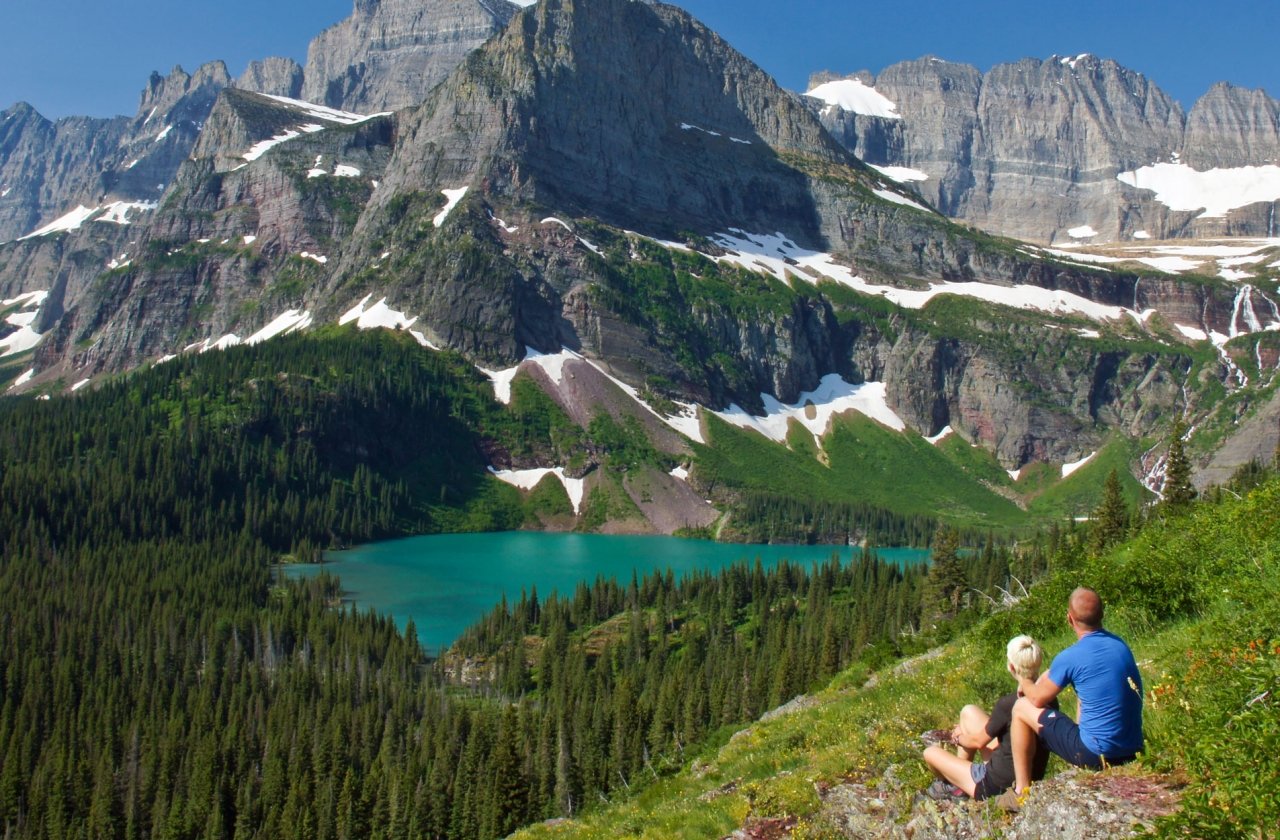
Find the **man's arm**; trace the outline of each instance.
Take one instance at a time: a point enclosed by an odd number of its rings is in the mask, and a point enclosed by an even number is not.
[[[1023,678],[1019,680],[1021,694],[1038,708],[1044,708],[1055,699],[1062,688],[1051,680],[1048,673],[1043,673],[1036,682]]]

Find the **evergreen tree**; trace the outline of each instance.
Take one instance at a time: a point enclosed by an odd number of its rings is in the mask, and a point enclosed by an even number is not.
[[[1161,507],[1165,512],[1173,514],[1184,512],[1196,498],[1197,493],[1191,481],[1191,465],[1183,447],[1183,437],[1185,433],[1185,425],[1180,419],[1174,426],[1171,434],[1162,493]]]
[[[1124,540],[1129,530],[1131,512],[1125,500],[1117,470],[1112,468],[1104,485],[1102,500],[1091,516],[1090,548],[1097,555],[1114,545]]]
[[[940,622],[954,617],[959,611],[969,584],[958,553],[959,538],[955,530],[941,525],[934,534],[930,564],[922,601],[922,621],[925,626],[935,626]]]

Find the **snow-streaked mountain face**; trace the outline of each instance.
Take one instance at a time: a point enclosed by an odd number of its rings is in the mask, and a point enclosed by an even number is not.
[[[929,58],[893,65],[875,77],[865,73],[843,79],[816,75],[808,95],[833,133],[869,163],[925,175],[912,184],[943,213],[993,232],[1044,243],[1080,241],[1106,242],[1154,236],[1274,235],[1273,219],[1280,193],[1275,167],[1280,161],[1280,104],[1262,92],[1217,84],[1186,113],[1150,80],[1109,60],[1085,55],[998,65],[983,75],[972,67]]]
[[[1186,282],[1156,241],[1143,254],[1026,246],[955,226],[936,211],[981,206],[994,218],[1003,185],[1061,186],[1062,171],[1035,163],[1035,137],[1005,130],[1000,147],[1019,151],[988,176],[983,200],[963,156],[999,139],[987,124],[1028,82],[929,61],[918,78],[831,80],[807,100],[788,92],[716,35],[674,7],[621,0],[547,0],[515,14],[509,27],[461,58],[423,98],[394,113],[378,113],[377,80],[395,73],[366,64],[352,95],[299,100],[297,66],[267,61],[218,93],[179,166],[151,200],[88,196],[25,223],[0,252],[0,300],[43,291],[39,305],[15,304],[1,336],[22,368],[17,393],[281,335],[334,323],[407,332],[425,351],[459,350],[493,376],[498,397],[517,370],[534,371],[589,423],[593,397],[563,369],[606,380],[645,406],[658,432],[698,443],[708,416],[758,431],[781,446],[797,426],[820,438],[834,414],[858,411],[900,434],[938,437],[944,428],[990,451],[1009,470],[1034,461],[1079,462],[1111,435],[1150,437],[1176,412],[1212,414],[1213,382],[1235,392],[1268,382],[1278,360],[1257,337],[1280,328],[1274,244],[1222,257],[1209,281]],[[1077,112],[1118,83],[1142,93],[1141,78],[1079,56],[1033,68],[1047,79],[1077,73],[1072,92],[1050,97],[1023,123],[1066,132],[1073,171],[1090,172],[1123,144],[1100,136],[1101,122],[1076,126]],[[1116,196],[1132,190],[1174,202],[1205,195],[1234,224],[1243,187],[1226,180],[1183,185],[1145,154],[1124,157],[1105,180]],[[157,88],[128,136],[161,146],[182,134],[166,94]],[[359,2],[341,37],[369,52],[387,46],[359,28],[408,8],[396,3]],[[1116,137],[1139,137],[1145,119],[1178,123],[1156,90],[1146,88],[1144,106],[1114,121]],[[1084,246],[1108,238],[1108,221],[1057,208],[1062,240]],[[855,130],[855,148],[913,149],[924,157],[863,163],[833,138],[821,121]],[[503,481],[576,480],[557,464],[494,465]],[[1031,220],[1058,200],[1028,189],[1018,206]],[[1164,221],[1126,220],[1138,242],[1168,234]],[[924,103],[937,143],[911,142]],[[173,89],[205,89],[178,76]],[[428,20],[399,21],[420,34]],[[1191,367],[1187,347],[1204,341]]]

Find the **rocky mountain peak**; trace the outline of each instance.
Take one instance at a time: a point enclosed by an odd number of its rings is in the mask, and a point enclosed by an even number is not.
[[[155,115],[165,116],[180,102],[185,102],[192,114],[201,112],[206,114],[218,92],[232,83],[224,61],[218,60],[202,64],[194,74],[187,74],[181,66],[177,66],[165,77],[153,71],[141,95],[137,117],[144,122]]]
[[[297,98],[301,97],[304,78],[303,68],[292,59],[281,57],[270,57],[263,60],[250,62],[243,74],[236,80],[235,87],[263,94]]]
[[[856,166],[796,97],[688,14],[672,6],[613,0],[547,0],[522,12],[508,30],[469,58],[412,118],[380,196],[418,189],[425,183],[444,190],[484,181],[489,190],[522,196],[569,213],[657,229],[742,226],[774,231],[784,219],[815,232],[813,206],[806,206],[804,181],[777,160],[780,149]]]
[[[1187,117],[1185,141],[1182,152],[1183,161],[1199,170],[1280,162],[1280,103],[1261,89],[1252,90],[1219,81],[1195,103]]]
[[[351,17],[322,32],[309,46],[302,99],[360,113],[399,109],[420,103],[434,86],[444,79],[468,54],[505,26],[517,8],[503,0],[356,0]]]

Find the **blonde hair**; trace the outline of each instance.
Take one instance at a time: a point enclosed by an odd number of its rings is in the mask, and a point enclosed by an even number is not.
[[[1012,665],[1017,676],[1032,680],[1038,678],[1043,659],[1043,651],[1036,641],[1031,637],[1026,635],[1020,635],[1010,640],[1007,646],[1007,662]]]

